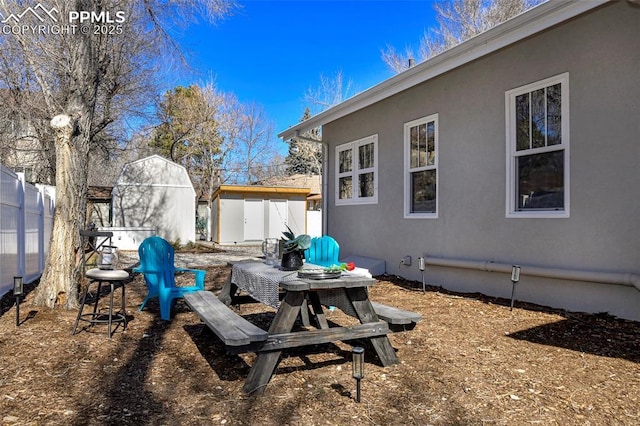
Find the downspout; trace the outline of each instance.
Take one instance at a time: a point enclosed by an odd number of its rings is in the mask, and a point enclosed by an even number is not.
[[[633,287],[640,291],[640,275],[632,273],[621,273],[609,272],[587,271],[545,267],[535,266],[525,266],[521,265],[521,275],[577,281],[590,282]],[[447,258],[425,257],[426,265],[476,270],[491,272],[511,273],[513,265],[491,261],[470,260]]]
[[[322,233],[323,235],[327,234],[328,230],[327,205],[327,196],[326,196],[328,184],[327,174],[328,152],[328,145],[325,141],[310,138],[300,135],[298,130],[296,130],[294,138],[300,140],[314,143],[318,143],[322,144]]]

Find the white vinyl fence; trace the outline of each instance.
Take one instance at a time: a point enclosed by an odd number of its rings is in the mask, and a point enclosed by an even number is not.
[[[53,225],[54,200],[45,191],[25,182],[23,174],[17,174],[0,164],[0,296],[13,289],[13,277],[22,276],[25,283],[33,282],[41,276],[43,270]]]

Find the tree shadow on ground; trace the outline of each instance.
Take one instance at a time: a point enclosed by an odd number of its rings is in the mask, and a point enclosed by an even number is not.
[[[184,329],[187,334],[192,340],[200,353],[209,365],[216,373],[220,380],[229,381],[241,380],[246,377],[249,371],[250,367],[239,355],[227,354],[224,343],[218,339],[216,335],[212,332],[204,325],[185,325]]]
[[[154,323],[144,331],[144,336],[150,336],[138,340],[137,346],[125,362],[112,374],[101,374],[101,381],[95,385],[91,394],[81,401],[77,409],[78,416],[73,424],[78,426],[86,425],[89,418],[93,418],[103,425],[112,425],[133,424],[137,425],[154,424],[158,417],[158,413],[162,413],[166,411],[162,401],[155,397],[154,393],[149,390],[147,382],[151,373],[151,365],[156,354],[162,351],[160,343],[163,335],[170,326],[170,322],[160,321]],[[154,413],[153,421],[146,413]]]

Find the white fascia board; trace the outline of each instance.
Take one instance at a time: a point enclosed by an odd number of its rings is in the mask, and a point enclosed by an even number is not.
[[[403,91],[495,51],[517,42],[604,4],[612,0],[549,0],[533,8],[440,54],[376,85],[355,96],[279,133],[278,137],[287,140],[296,136],[296,132],[302,133],[343,117]]]

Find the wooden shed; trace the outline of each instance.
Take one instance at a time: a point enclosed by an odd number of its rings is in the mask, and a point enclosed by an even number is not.
[[[211,219],[211,235],[213,241],[224,244],[260,242],[266,238],[280,238],[287,225],[297,234],[306,232],[306,199],[310,192],[310,188],[304,188],[222,185],[213,195],[212,200]]]

